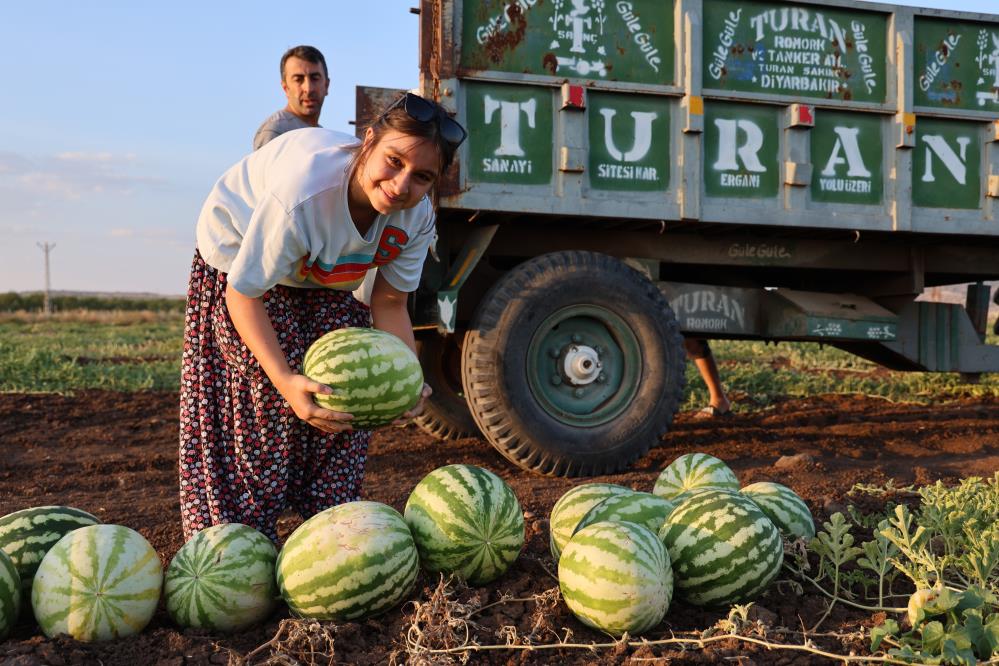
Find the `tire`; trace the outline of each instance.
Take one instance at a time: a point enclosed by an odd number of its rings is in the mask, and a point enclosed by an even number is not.
[[[463,345],[462,380],[472,416],[487,439],[503,456],[524,469],[552,476],[591,476],[624,470],[662,439],[680,405],[685,378],[685,355],[676,319],[664,296],[647,278],[615,258],[597,253],[568,251],[538,256],[509,271],[491,289],[481,303]]]
[[[424,372],[424,379],[434,391],[424,404],[424,411],[414,420],[418,427],[436,439],[444,441],[480,436],[480,432],[471,414],[463,393],[460,368],[461,360],[461,341],[464,335],[464,331],[444,337],[435,333],[419,341],[419,359]]]

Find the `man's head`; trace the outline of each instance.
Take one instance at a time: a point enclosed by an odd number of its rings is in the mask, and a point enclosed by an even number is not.
[[[281,66],[282,87],[288,99],[287,110],[313,125],[317,125],[324,99],[328,93],[330,82],[325,59],[319,50],[311,46],[301,45],[290,49],[282,55]]]

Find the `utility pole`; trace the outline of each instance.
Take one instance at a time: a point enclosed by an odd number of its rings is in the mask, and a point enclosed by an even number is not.
[[[52,314],[50,295],[50,271],[49,252],[56,247],[54,243],[45,242],[36,244],[43,250],[45,257],[45,275],[43,309],[46,317]]]

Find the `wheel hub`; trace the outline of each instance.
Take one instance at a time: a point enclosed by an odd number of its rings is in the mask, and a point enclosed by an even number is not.
[[[573,345],[565,352],[562,367],[563,373],[568,383],[577,386],[587,385],[597,380],[603,367],[599,354],[595,348],[584,345]]]
[[[612,420],[625,410],[637,393],[643,365],[642,353],[634,333],[624,318],[607,308],[592,304],[577,304],[560,308],[541,321],[532,336],[527,355],[527,375],[532,394],[541,408],[560,423],[576,427],[593,427]]]

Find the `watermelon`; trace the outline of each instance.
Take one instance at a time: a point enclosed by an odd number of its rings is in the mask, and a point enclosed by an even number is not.
[[[329,395],[315,394],[315,400],[321,407],[353,415],[352,425],[357,428],[373,428],[390,423],[417,404],[420,398],[424,381],[422,370],[416,355],[401,339],[385,331],[367,328],[342,328],[322,336],[310,346],[304,357],[302,371],[307,377],[332,387],[333,393]]]
[[[721,489],[739,491],[739,482],[732,470],[721,460],[707,454],[699,453],[691,453],[680,456],[662,471],[655,482],[653,494],[668,499],[677,499],[681,494],[697,489]]]
[[[552,555],[557,563],[562,550],[571,537],[579,521],[591,508],[613,495],[625,494],[635,492],[624,486],[608,483],[585,483],[574,487],[561,496],[552,509],[549,522],[549,544]]]
[[[291,534],[279,554],[276,563],[277,583],[281,594],[295,615],[323,620],[345,621],[370,617],[394,607],[404,599],[414,584],[419,568],[418,553],[411,533],[402,516],[390,506],[370,501],[355,501],[332,507],[308,519]]]
[[[140,632],[150,621],[158,604],[163,578],[162,565],[156,552],[144,537],[134,530],[123,526],[102,524],[80,528],[63,536],[46,554],[36,572],[32,589],[32,605],[37,621],[48,638],[64,633],[82,642],[100,641],[127,636]]]
[[[10,558],[4,551],[0,550],[0,641],[4,640],[17,620],[20,611],[23,594],[19,575],[17,569]]]
[[[782,533],[792,539],[802,538],[811,540],[816,534],[813,518],[807,505],[793,490],[781,484],[770,482],[758,482],[742,488],[741,492],[750,498],[779,529]]]
[[[472,585],[483,585],[502,575],[519,554],[524,544],[525,532],[522,509],[515,495],[508,485],[494,473],[476,466],[456,464],[436,469],[423,478],[412,491],[403,513],[417,545],[422,565],[429,571],[455,573]]]
[[[654,533],[658,532],[670,513],[675,507],[675,503],[649,493],[641,492],[636,492],[611,496],[593,507],[584,515],[575,528],[574,533],[592,524],[603,521],[637,523],[649,529]]]
[[[673,591],[673,577],[668,553],[655,533],[638,524],[625,522],[598,522],[582,529],[573,536],[564,549],[558,563],[559,586],[568,607],[583,623],[616,636],[626,633],[635,635],[654,627],[662,620],[669,606]]]
[[[224,631],[236,631],[250,626],[266,618],[273,609],[278,597],[275,576],[276,549],[269,539],[253,528],[242,524],[234,523],[212,526],[195,534],[176,554],[167,569],[164,585],[164,593],[167,609],[174,622],[183,627],[193,627]]]
[[[67,506],[42,506],[20,510],[0,517],[0,549],[7,553],[18,571],[26,603],[30,600],[31,588],[34,574],[46,552],[67,533],[81,527],[99,524],[99,519],[87,512]]]
[[[670,555],[678,595],[694,606],[724,606],[751,600],[765,589],[780,571],[783,558],[783,547],[778,528],[750,499],[740,493],[723,490],[705,490],[693,494],[679,503],[658,533]]]

